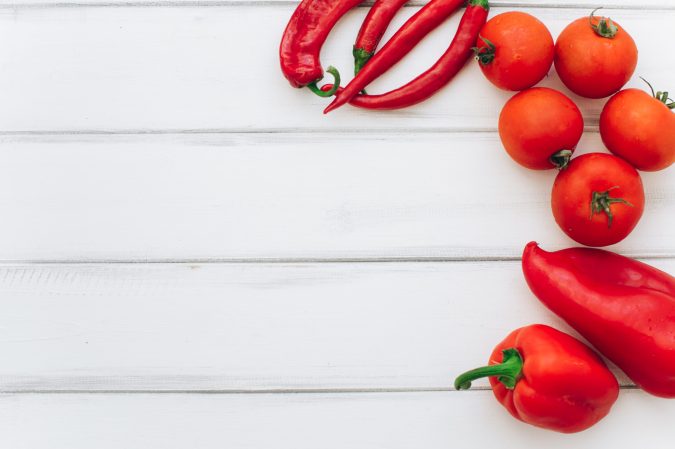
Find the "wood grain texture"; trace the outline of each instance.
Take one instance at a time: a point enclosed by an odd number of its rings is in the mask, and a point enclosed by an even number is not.
[[[552,249],[574,245],[555,224],[549,204],[554,171],[536,172],[521,168],[507,157],[495,133],[379,133],[333,134],[311,133],[307,134],[250,134],[95,136],[5,136],[0,139],[0,202],[5,216],[0,221],[0,259],[7,260],[125,261],[130,260],[342,259],[386,258],[467,259],[518,258],[526,242],[536,239]],[[675,178],[666,172],[642,174],[648,200],[642,221],[628,238],[613,248],[626,254],[659,257],[675,255],[675,213]],[[603,149],[598,134],[586,134],[579,152]]]
[[[0,391],[113,391],[117,390],[284,391],[411,389],[451,389],[455,375],[485,363],[493,347],[515,328],[536,322],[549,324],[566,331],[571,330],[537,301],[523,281],[519,262],[480,262],[466,263],[166,264],[0,265],[0,296],[3,300],[0,318],[2,363],[0,367]],[[646,261],[671,273],[675,272],[675,259]],[[619,375],[622,385],[632,385],[623,375]]]
[[[346,107],[325,117],[321,112],[328,102],[302,89],[292,89],[280,73],[277,51],[280,37],[294,5],[245,6],[140,8],[25,8],[0,10],[0,85],[13,86],[1,93],[0,132],[144,131],[157,132],[176,130],[280,131],[314,129],[337,131],[364,129],[495,130],[500,107],[511,94],[497,91],[482,76],[474,61],[446,89],[425,103],[405,110],[378,113]],[[609,14],[631,32],[641,51],[637,74],[648,78],[656,86],[667,91],[675,68],[675,60],[662,57],[662,46],[675,20],[675,11],[606,10]],[[422,42],[406,59],[372,85],[371,92],[378,92],[404,84],[432,64],[447,45],[459,21],[459,13]],[[347,81],[352,68],[351,44],[366,11],[365,7],[348,14],[331,35],[322,54],[323,63],[338,66]],[[588,14],[588,9],[524,8],[546,22],[555,37],[569,21]],[[596,124],[603,102],[572,97],[578,101],[590,127]],[[419,8],[411,6],[397,16],[389,34]],[[563,89],[554,71],[543,84]],[[637,77],[629,85],[647,87]],[[510,8],[493,8],[492,16]]]
[[[235,448],[321,449],[408,449],[415,446],[430,449],[446,449],[452,447],[487,447],[499,449],[542,446],[552,449],[570,449],[596,447],[669,449],[672,445],[672,417],[675,412],[675,402],[651,397],[637,390],[623,391],[611,414],[596,426],[580,434],[566,435],[544,431],[515,421],[492,397],[491,392],[378,394],[278,395],[2,395],[0,403],[0,445],[14,449],[145,449],[150,447],[167,449],[190,448],[210,449]]]

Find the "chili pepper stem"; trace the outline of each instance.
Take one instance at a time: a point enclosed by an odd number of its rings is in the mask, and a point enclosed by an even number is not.
[[[354,67],[354,74],[357,75],[358,73],[368,61],[374,54],[374,52],[370,52],[365,50],[365,49],[353,47]]]
[[[557,168],[561,170],[565,169],[571,160],[572,152],[571,150],[560,150],[552,155],[549,159],[552,164]]]
[[[599,7],[592,11],[589,18],[590,26],[598,36],[610,39],[613,39],[616,35],[618,31],[618,27],[613,23],[611,19],[607,18],[600,18],[598,24],[595,24],[593,21],[595,12],[603,7]]]
[[[614,186],[605,191],[601,192],[592,191],[590,220],[594,214],[604,212],[608,217],[608,228],[611,228],[613,220],[613,215],[610,206],[615,203],[621,203],[633,207],[635,206],[628,201],[622,198],[614,198],[610,197],[610,191],[620,187],[618,186]]]
[[[454,385],[457,390],[470,389],[472,381],[480,378],[497,376],[498,380],[508,389],[514,389],[516,384],[522,375],[523,361],[518,349],[513,348],[502,350],[503,358],[502,364],[490,365],[478,368],[465,372],[456,378]]]
[[[325,70],[329,73],[334,76],[334,81],[331,89],[324,91],[317,86],[317,82],[311,83],[307,85],[308,89],[317,95],[321,97],[329,97],[334,95],[338,90],[340,86],[340,81],[341,81],[339,72],[334,66],[330,66]]]

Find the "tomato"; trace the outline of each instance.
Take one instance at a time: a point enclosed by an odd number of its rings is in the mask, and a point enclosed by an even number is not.
[[[640,176],[633,166],[613,155],[600,153],[592,153],[580,156],[572,160],[567,167],[558,174],[553,186],[551,203],[553,214],[557,223],[568,236],[579,243],[590,246],[607,246],[621,241],[634,229],[643,213],[644,205],[644,192]]]
[[[654,171],[666,168],[675,162],[675,115],[666,104],[668,100],[667,95],[660,93],[652,96],[642,90],[634,89],[626,89],[613,96],[604,107],[600,117],[600,131],[603,142],[610,151],[616,155],[621,157],[638,169],[646,171]]]
[[[563,94],[555,90],[547,88],[532,88],[514,95],[502,109],[499,120],[499,134],[504,147],[509,155],[517,162],[525,167],[540,170],[565,167],[583,134],[584,123],[581,113],[573,101]]]
[[[545,77],[552,66],[554,51],[553,39],[549,31],[543,23],[533,16],[522,12],[507,12],[495,16],[484,25],[480,33],[475,50],[479,65],[486,78],[496,86],[502,89],[516,91],[526,89],[535,85]]]
[[[617,92],[629,81],[637,65],[638,53],[635,43],[630,35],[616,23],[607,18],[594,18],[592,13],[590,18],[580,18],[568,25],[557,39],[555,47],[555,68],[561,80],[570,90],[579,95],[590,98],[604,98]]]

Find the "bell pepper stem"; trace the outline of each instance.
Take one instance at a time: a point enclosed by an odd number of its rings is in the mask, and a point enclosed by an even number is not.
[[[330,66],[325,70],[329,73],[334,77],[334,80],[332,88],[326,91],[324,91],[318,87],[317,82],[314,82],[307,85],[308,89],[317,95],[321,97],[329,97],[334,95],[338,90],[340,86],[340,81],[341,81],[339,72],[334,66]]]
[[[514,348],[502,350],[503,358],[502,363],[478,368],[465,372],[456,378],[454,385],[457,390],[470,389],[472,381],[480,378],[496,376],[498,380],[508,389],[514,389],[518,381],[522,377],[523,360],[518,350]]]

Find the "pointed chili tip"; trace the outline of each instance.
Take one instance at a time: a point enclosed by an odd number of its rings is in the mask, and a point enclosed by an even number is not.
[[[342,105],[340,103],[339,105],[338,98],[340,97],[336,97],[335,100],[326,107],[323,112],[325,114],[327,114],[337,108]]]

